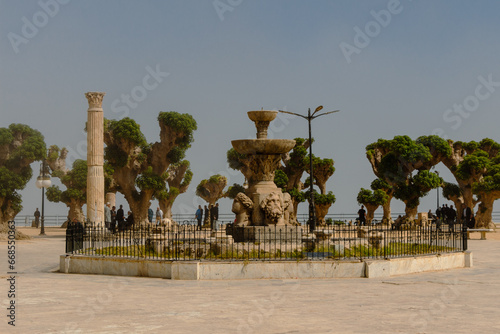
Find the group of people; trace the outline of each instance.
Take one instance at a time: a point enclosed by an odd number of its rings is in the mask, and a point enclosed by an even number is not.
[[[105,206],[104,212],[105,220],[105,226],[111,233],[115,233],[118,229],[119,232],[128,228],[134,224],[134,219],[132,211],[128,211],[126,219],[123,208],[122,204],[117,211],[115,206],[111,206],[109,202]]]
[[[440,228],[441,224],[445,223],[449,225],[450,229],[452,229],[457,219],[457,213],[453,206],[453,205],[448,206],[447,204],[443,204],[442,206],[437,208],[434,216],[430,209],[428,213],[428,218],[431,220],[435,220],[437,228]],[[474,215],[470,207],[464,207],[462,214],[462,218],[464,222],[468,228],[473,228],[475,225],[475,220]],[[358,224],[362,226],[366,224],[366,211],[363,204],[358,212]],[[396,227],[402,223],[403,217],[399,216],[395,223]]]
[[[197,226],[200,231],[202,228],[202,222],[209,224],[211,229],[215,231],[219,230],[218,229],[219,209],[219,204],[217,203],[214,205],[204,206],[203,210],[200,204],[195,214],[195,218],[197,219]]]
[[[164,214],[160,207],[157,207],[156,214],[151,207],[148,210],[148,219],[149,223],[153,223],[153,219],[155,218],[155,221],[156,225],[160,225],[164,217],[163,216]]]
[[[446,204],[443,204],[442,207],[437,209],[435,215],[438,219],[437,222],[441,221],[448,223],[450,226],[456,222],[458,216],[456,211],[451,204],[449,208]],[[475,218],[471,208],[469,207],[465,207],[462,212],[461,217],[465,224],[469,228],[473,228],[475,225]],[[429,219],[432,215],[430,209],[429,211]]]

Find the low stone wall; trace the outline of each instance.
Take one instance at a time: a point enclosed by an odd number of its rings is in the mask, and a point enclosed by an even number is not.
[[[112,275],[154,277],[181,280],[216,280],[239,279],[300,279],[323,278],[377,278],[429,271],[453,269],[457,268],[472,267],[472,252],[465,252],[384,260],[344,261],[276,261],[272,262],[260,261],[241,262],[197,261],[170,261],[89,256],[77,255],[61,255],[60,260],[60,272],[65,273]]]

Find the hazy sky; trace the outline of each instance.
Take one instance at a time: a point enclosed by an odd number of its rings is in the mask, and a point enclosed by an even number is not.
[[[136,120],[150,142],[160,139],[156,117],[161,110],[192,114],[198,123],[194,143],[187,153],[194,175],[190,190],[177,198],[173,213],[194,212],[194,207],[204,203],[193,194],[197,183],[217,173],[227,176],[229,183],[243,183],[243,176],[227,168],[226,153],[234,139],[255,138],[255,127],[245,113],[251,109],[281,109],[304,114],[322,104],[326,111],[340,109],[338,113],[313,121],[314,155],[335,160],[336,172],[326,186],[338,197],[329,213],[351,213],[357,211],[356,196],[361,187],[368,188],[375,177],[365,156],[365,146],[381,138],[388,139],[405,134],[415,139],[420,135],[439,134],[446,138],[465,141],[489,138],[500,141],[498,134],[500,95],[499,1],[319,1],[197,0],[187,1],[72,1],[64,0],[12,1],[0,0],[0,92],[1,128],[13,123],[24,123],[42,132],[48,145],[66,146],[70,151],[70,162],[77,158],[86,159],[86,135],[83,131],[89,106],[83,93],[90,91],[106,91],[103,105],[105,118],[118,119],[128,116]],[[307,122],[301,118],[286,116],[271,122],[270,138],[307,137]],[[41,191],[34,186],[40,164],[34,163],[34,178],[22,193],[24,209],[20,215],[30,214],[41,205]],[[47,203],[45,215],[66,214],[66,205]],[[421,202],[420,211],[435,209],[436,190]],[[403,212],[403,202],[392,200],[393,212]],[[439,169],[447,182],[455,182],[443,165]],[[221,200],[222,212],[229,212],[231,200]],[[302,204],[298,209],[305,213],[308,204]]]

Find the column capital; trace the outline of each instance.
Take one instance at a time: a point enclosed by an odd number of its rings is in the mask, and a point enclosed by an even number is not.
[[[86,92],[85,95],[87,99],[89,104],[89,108],[102,108],[102,104],[103,98],[105,94],[104,92]]]

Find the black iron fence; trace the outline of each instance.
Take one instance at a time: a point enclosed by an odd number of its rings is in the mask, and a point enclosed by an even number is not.
[[[176,261],[178,260],[239,261],[264,260],[268,261],[345,259],[392,258],[443,253],[460,252],[467,249],[466,227],[461,224],[444,224],[438,227],[434,224],[426,226],[404,225],[397,230],[385,225],[356,226],[338,222],[327,226],[319,227],[311,234],[307,226],[291,226],[281,227],[271,226],[237,227],[229,223],[222,223],[217,231],[205,228],[200,230],[192,224],[168,226],[143,225],[113,233],[104,227],[89,225],[69,226],[66,237],[66,253],[111,257],[141,258]]]

